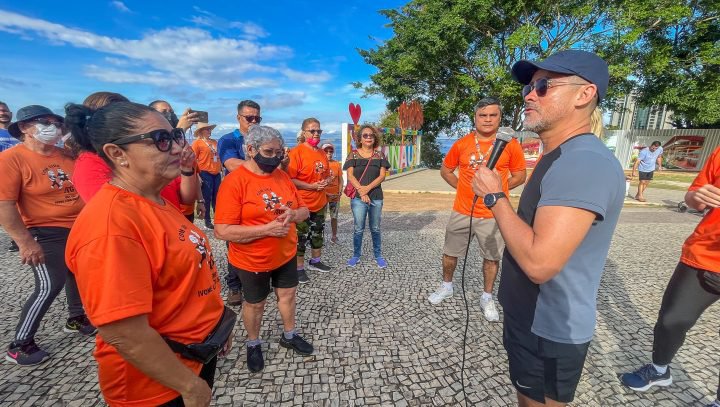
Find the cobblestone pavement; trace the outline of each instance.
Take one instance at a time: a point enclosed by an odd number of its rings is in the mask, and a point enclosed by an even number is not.
[[[280,319],[271,296],[262,327],[267,368],[260,374],[248,374],[244,348],[236,346],[232,355],[219,363],[214,394],[215,405],[276,406],[326,406],[371,405],[417,406],[461,405],[464,399],[459,378],[465,313],[460,293],[438,306],[428,304],[427,295],[439,285],[441,250],[448,212],[425,212],[412,214],[386,213],[383,220],[384,251],[391,267],[379,271],[368,258],[371,252],[367,233],[362,264],[353,270],[340,265],[351,255],[350,214],[341,214],[341,245],[331,245],[323,255],[335,268],[331,274],[310,274],[311,283],[299,287],[298,314],[300,332],[315,344],[315,356],[301,357],[279,347]],[[629,391],[620,386],[617,375],[649,361],[652,331],[663,290],[678,259],[681,243],[700,219],[695,215],[681,214],[664,209],[625,209],[610,252],[599,296],[598,324],[574,406],[696,406],[709,402],[717,386],[719,306],[711,307],[691,332],[673,365],[675,383],[667,389],[654,389],[643,394]],[[36,340],[54,356],[41,367],[19,368],[6,362],[0,363],[0,405],[51,405],[85,406],[100,405],[92,340],[61,333],[65,317],[64,293],[60,295],[41,325]],[[468,405],[485,406],[506,406],[514,404],[514,393],[506,373],[506,360],[501,341],[501,325],[484,321],[479,306],[481,279],[477,250],[470,251],[466,282],[471,314],[465,375]],[[18,265],[16,254],[3,252],[9,241],[5,234],[0,235],[2,281],[0,288],[0,334],[3,346],[11,340],[23,300],[32,289],[32,273]],[[217,240],[213,245],[219,259],[224,257],[225,246]]]

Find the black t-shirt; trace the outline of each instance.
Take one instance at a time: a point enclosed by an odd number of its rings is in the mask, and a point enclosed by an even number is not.
[[[361,157],[358,153],[353,151],[347,158],[343,167],[343,171],[353,166],[353,174],[363,187],[364,186],[368,185],[380,176],[380,170],[383,166],[386,170],[390,168],[390,165],[386,158],[381,154],[383,153],[375,152],[372,157],[369,167],[366,172],[365,169],[368,164],[368,159]],[[372,200],[383,200],[383,192],[380,184],[368,192],[368,197]],[[365,173],[363,177],[363,172]]]

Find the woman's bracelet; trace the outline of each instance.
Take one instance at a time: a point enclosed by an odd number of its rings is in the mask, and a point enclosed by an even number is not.
[[[195,175],[195,170],[193,169],[190,171],[185,171],[181,169],[181,175],[186,176],[191,176]]]

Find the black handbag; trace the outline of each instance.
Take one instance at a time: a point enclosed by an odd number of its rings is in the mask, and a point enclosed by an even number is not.
[[[221,350],[234,330],[237,319],[237,314],[231,309],[225,306],[220,321],[202,343],[184,344],[163,336],[163,338],[173,352],[180,354],[184,358],[201,362],[205,365],[212,360]]]

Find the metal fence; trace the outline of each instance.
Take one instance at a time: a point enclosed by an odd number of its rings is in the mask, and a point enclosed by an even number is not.
[[[610,148],[615,148],[614,153],[622,165],[626,168],[632,167],[632,157],[637,154],[637,147],[649,146],[653,141],[660,141],[664,150],[663,155],[666,162],[670,163],[672,168],[696,171],[701,169],[709,155],[720,145],[720,129],[675,129],[671,130],[606,130],[604,136],[606,142]]]

